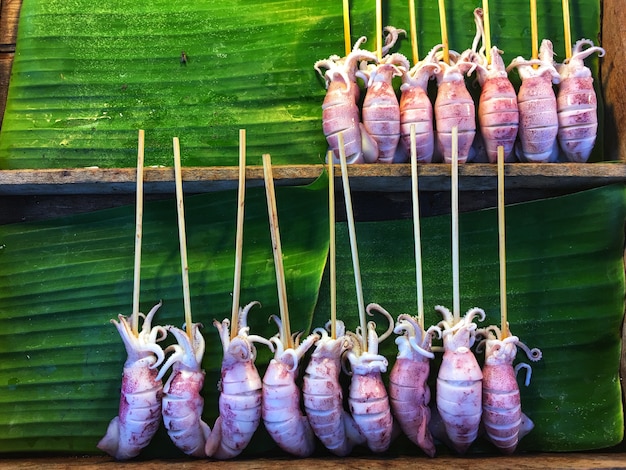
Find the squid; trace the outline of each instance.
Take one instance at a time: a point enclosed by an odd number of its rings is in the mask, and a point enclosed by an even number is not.
[[[352,417],[343,407],[343,392],[339,380],[341,369],[341,356],[346,349],[348,344],[345,334],[345,327],[342,321],[336,321],[337,338],[332,339],[324,328],[315,329],[314,333],[319,336],[315,349],[306,368],[302,389],[304,406],[309,422],[314,433],[326,448],[336,456],[346,456],[351,452],[354,446],[365,443],[365,437],[361,434]]]
[[[438,90],[434,106],[434,111],[436,127],[436,141],[445,163],[452,163],[452,129],[456,126],[458,130],[458,163],[464,163],[472,159],[472,146],[476,133],[475,104],[466,86],[464,76],[472,73],[477,66],[470,61],[466,60],[466,56],[450,50],[449,55],[450,59],[448,63],[442,60],[443,52],[439,50],[437,57],[439,61],[440,69],[436,74]]]
[[[400,118],[401,138],[398,155],[394,162],[407,162],[410,155],[410,133],[411,125],[415,125],[417,161],[421,163],[429,163],[433,161],[434,149],[433,106],[427,93],[428,81],[434,78],[435,74],[441,71],[440,67],[435,59],[436,54],[443,45],[438,45],[431,50],[424,59],[416,64],[402,76],[400,107]]]
[[[556,140],[559,126],[557,111],[557,101],[552,85],[560,83],[560,76],[553,63],[553,46],[551,41],[544,39],[541,43],[538,60],[527,60],[520,56],[514,59],[506,70],[517,69],[522,81],[517,97],[519,112],[519,129],[518,133],[521,146],[516,146],[516,153],[521,162],[537,163],[556,162],[558,158],[558,145]]]
[[[338,134],[343,134],[345,151],[348,163],[371,163],[376,161],[378,157],[378,147],[376,141],[368,133],[361,121],[358,105],[360,91],[357,81],[357,71],[360,61],[377,61],[376,54],[359,48],[367,39],[363,36],[356,43],[352,51],[344,59],[334,54],[327,59],[318,60],[314,65],[315,69],[325,81],[327,92],[322,105],[322,128],[330,150],[332,150],[335,163],[340,163]],[[326,71],[322,72],[323,67]]]
[[[351,413],[358,428],[365,437],[366,443],[370,450],[377,453],[386,451],[389,447],[393,436],[394,428],[388,394],[382,379],[382,373],[386,372],[388,365],[387,359],[378,353],[378,344],[388,337],[393,330],[394,322],[390,314],[378,304],[369,304],[366,309],[368,315],[373,315],[372,310],[376,310],[385,316],[389,322],[389,326],[386,332],[378,338],[375,329],[377,325],[373,322],[367,322],[367,332],[362,332],[358,327],[356,333],[350,333],[351,347],[346,353],[346,357],[349,362],[352,376],[349,391],[348,401]],[[367,339],[367,352],[361,349],[362,340]],[[362,336],[367,333],[366,339]]]
[[[486,313],[480,308],[473,308],[467,311],[464,317],[456,320],[450,311],[441,305],[434,308],[444,317],[441,322],[444,352],[437,379],[436,403],[438,412],[444,426],[446,435],[452,447],[460,454],[465,453],[477,437],[482,413],[482,383],[483,375],[480,367],[470,348],[474,345],[477,325],[473,322],[474,316],[483,321]]]
[[[512,364],[516,356],[518,347],[522,348],[530,360],[534,362],[540,360],[542,356],[541,350],[537,348],[530,349],[515,336],[509,336],[503,337],[499,328],[492,326],[482,330],[487,338],[481,341],[477,350],[485,349],[485,362],[482,370],[483,376],[483,405],[482,420],[486,434],[491,442],[505,454],[510,454],[514,452],[520,439],[530,432],[534,426],[533,422],[522,412],[519,386],[516,379],[516,374],[521,368],[525,368],[527,372],[525,382],[526,387],[530,384],[531,367],[525,363],[520,363],[514,368]]]
[[[298,371],[299,362],[307,351],[312,347],[318,338],[317,334],[311,334],[300,344],[298,334],[294,335],[295,348],[284,347],[285,341],[282,324],[279,318],[272,316],[279,328],[279,333],[270,339],[275,348],[275,356],[270,362],[263,378],[262,397],[262,416],[265,427],[272,438],[281,449],[295,456],[302,457],[310,456],[315,449],[315,437],[307,417],[300,410],[300,392],[295,382]]]
[[[389,377],[389,392],[391,407],[393,414],[405,435],[415,444],[419,446],[428,456],[434,457],[436,451],[432,435],[428,427],[431,414],[428,406],[430,401],[430,390],[427,383],[430,370],[430,360],[435,357],[431,349],[432,337],[436,334],[441,337],[440,327],[432,326],[426,332],[411,315],[400,315],[394,329],[395,333],[400,335],[395,340],[398,347],[398,355]]]
[[[252,307],[260,304],[254,301],[239,309],[238,324],[232,326],[238,330],[237,336],[230,338],[230,319],[224,319],[221,323],[217,321],[212,322],[218,331],[223,349],[223,356],[219,386],[219,415],[205,444],[205,454],[210,457],[223,460],[237,457],[247,446],[261,421],[262,381],[254,363],[256,356],[255,342],[265,344],[273,351],[273,345],[263,337],[248,334],[247,317]]]
[[[555,65],[560,76],[560,84],[557,95],[557,109],[559,128],[557,136],[561,148],[567,160],[576,163],[583,163],[587,161],[595,143],[598,125],[597,112],[597,100],[590,69],[584,65],[584,59],[597,52],[601,58],[605,53],[604,49],[594,45],[592,41],[587,39],[581,39],[574,44],[572,57],[561,64]]]
[[[519,127],[519,112],[516,92],[508,77],[507,71],[499,49],[494,46],[490,52],[491,63],[488,61],[483,48],[477,52],[477,43],[479,38],[484,38],[483,15],[483,8],[475,8],[474,13],[477,33],[473,46],[473,61],[476,65],[477,78],[481,88],[478,107],[478,120],[481,134],[489,162],[497,163],[497,147],[503,146],[505,162],[512,162],[516,160],[514,149]]]
[[[206,442],[211,433],[211,429],[202,419],[204,403],[201,393],[204,382],[205,374],[201,367],[202,360],[205,352],[205,341],[200,331],[201,323],[194,323],[191,328],[191,339],[184,330],[171,326],[165,327],[176,338],[177,343],[166,348],[165,352],[174,351],[161,368],[158,378],[162,377],[171,366],[172,372],[163,388],[162,412],[163,422],[170,438],[178,448],[188,455],[195,457],[206,457],[205,448]]]
[[[119,408],[119,414],[109,424],[105,435],[96,446],[118,460],[126,460],[137,456],[150,442],[160,425],[163,388],[158,369],[165,357],[163,350],[157,343],[168,335],[163,326],[151,326],[154,315],[163,303],[159,302],[146,315],[139,313],[144,322],[141,329],[135,336],[128,318],[120,314],[118,317],[119,321],[111,320],[117,329],[125,346],[127,357],[123,370]]]

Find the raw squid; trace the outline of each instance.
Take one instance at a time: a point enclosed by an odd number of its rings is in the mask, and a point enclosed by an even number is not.
[[[163,389],[162,412],[164,425],[171,439],[177,447],[187,454],[196,457],[205,457],[205,444],[211,432],[210,428],[202,419],[204,400],[200,394],[204,383],[205,372],[200,368],[205,350],[205,342],[200,330],[201,324],[195,323],[191,327],[192,335],[191,341],[185,330],[170,326],[166,327],[174,336],[178,343],[167,347],[165,352],[174,351],[159,371],[159,380],[171,366],[172,372]]]
[[[430,370],[430,360],[434,358],[431,348],[433,334],[441,335],[440,329],[434,326],[425,331],[414,318],[408,315],[400,315],[394,329],[395,334],[402,334],[394,340],[398,346],[398,355],[389,377],[389,394],[392,411],[402,430],[406,436],[429,456],[434,458],[435,452],[435,447],[431,433],[428,427],[431,413],[428,405],[430,401],[430,390],[427,383]]]
[[[312,454],[315,448],[315,438],[307,417],[300,412],[300,392],[295,382],[298,371],[299,361],[318,338],[314,333],[310,335],[299,345],[299,334],[294,337],[295,348],[284,348],[285,340],[280,319],[273,317],[279,327],[279,334],[269,339],[275,347],[275,356],[270,362],[263,378],[263,390],[262,416],[266,430],[281,449],[295,456],[306,457]]]
[[[514,368],[512,364],[517,353],[518,346],[524,350],[531,361],[538,361],[542,355],[541,351],[536,348],[530,349],[515,336],[508,336],[503,339],[499,328],[492,326],[483,330],[488,337],[479,343],[480,349],[485,348],[485,361],[483,369],[483,406],[482,421],[489,440],[504,453],[509,454],[514,452],[520,439],[530,432],[534,426],[533,422],[522,412],[519,387],[516,378],[517,372],[524,367],[527,371],[525,385],[529,386],[531,370],[529,364],[521,363]]]
[[[110,423],[105,435],[96,446],[118,460],[126,460],[137,456],[143,448],[147,446],[159,427],[161,419],[162,394],[163,387],[157,369],[164,359],[164,352],[156,343],[164,339],[167,333],[164,327],[159,326],[151,327],[152,320],[156,312],[162,304],[158,302],[147,315],[139,313],[140,317],[144,319],[141,330],[135,335],[127,317],[118,315],[119,322],[110,320],[116,327],[124,343],[127,353],[122,379],[119,413]]]
[[[220,414],[206,443],[205,450],[206,455],[218,459],[227,459],[236,457],[243,451],[250,441],[261,420],[262,382],[254,363],[256,352],[253,342],[257,342],[265,344],[273,350],[272,344],[264,338],[256,335],[249,335],[249,328],[247,324],[247,317],[251,308],[260,303],[252,302],[239,311],[239,325],[233,325],[233,328],[238,328],[237,336],[231,340],[229,331],[230,319],[225,319],[221,322],[214,321],[214,325],[218,330],[224,353],[221,370],[219,409]]]
[[[375,330],[376,326],[375,322],[369,322],[367,326],[367,332],[362,332],[358,327],[356,333],[350,333],[351,341],[351,349],[347,350],[346,357],[350,364],[352,376],[349,391],[349,404],[351,413],[358,428],[365,437],[367,445],[372,452],[383,452],[387,450],[392,440],[393,422],[388,395],[383,382],[381,374],[387,371],[388,362],[386,358],[378,353],[378,344],[391,334],[394,324],[393,319],[387,311],[377,304],[368,304],[366,313],[373,315],[370,310],[374,309],[383,314],[390,322],[389,327],[384,334],[378,337]],[[367,351],[362,351],[361,346],[364,334],[367,334]]]
[[[458,163],[464,163],[471,159],[472,144],[476,133],[476,122],[474,102],[466,86],[464,76],[471,74],[476,66],[470,60],[465,60],[465,56],[449,50],[449,64],[442,60],[443,55],[441,51],[437,53],[440,69],[436,75],[438,86],[438,90],[434,108],[436,128],[436,139],[438,148],[447,164],[452,162],[452,130],[456,125],[458,129]]]
[[[313,330],[315,334],[319,335],[315,349],[306,368],[303,384],[303,397],[304,407],[313,431],[318,438],[329,451],[338,456],[346,456],[351,452],[354,446],[365,442],[365,438],[358,429],[351,415],[343,409],[343,394],[339,379],[341,368],[341,355],[346,349],[348,341],[345,336],[345,328],[343,322],[337,321],[336,326],[337,338],[333,339],[328,335],[327,331],[321,328]]]
[[[485,312],[479,308],[472,308],[461,318],[455,321],[451,312],[443,306],[434,307],[444,317],[441,322],[444,351],[442,362],[438,373],[436,397],[437,409],[444,425],[446,434],[451,446],[460,454],[465,453],[476,438],[478,434],[482,410],[482,372],[474,355],[470,349],[474,344],[477,325],[472,321],[476,315],[481,322],[485,317]]]
[[[597,51],[600,57],[606,52],[600,47],[594,46],[593,41],[586,39],[581,39],[574,45],[571,58],[562,64],[556,65],[561,81],[557,95],[557,109],[559,126],[558,139],[561,148],[567,160],[578,163],[583,163],[587,161],[594,146],[597,134],[597,101],[590,69],[584,65],[584,59]]]
[[[544,39],[540,45],[539,60],[526,60],[518,55],[506,69],[517,68],[522,81],[518,94],[519,120],[519,136],[521,148],[516,147],[516,153],[520,161],[537,163],[554,162],[558,159],[558,146],[556,141],[559,125],[557,113],[557,103],[552,84],[557,84],[560,80],[559,74],[553,64],[553,47],[551,41]]]
[[[497,163],[497,147],[503,146],[505,162],[515,161],[514,146],[517,137],[519,125],[519,113],[516,92],[508,77],[505,65],[501,56],[502,52],[495,45],[490,52],[491,64],[482,50],[477,51],[477,38],[484,38],[483,19],[483,12],[482,8],[475,8],[474,13],[477,30],[477,36],[474,42],[473,49],[475,53],[473,57],[477,73],[478,81],[482,89],[478,106],[478,119],[489,162]]]
[[[325,81],[327,92],[322,107],[322,125],[329,147],[333,152],[335,163],[339,163],[338,134],[343,133],[345,151],[348,163],[373,163],[378,157],[378,147],[375,140],[368,134],[360,120],[358,105],[360,90],[356,80],[356,74],[359,61],[376,61],[376,55],[369,51],[360,49],[361,44],[367,40],[362,36],[356,43],[352,51],[344,58],[334,55],[326,59],[317,61],[314,65],[315,70],[320,74]],[[327,69],[325,73],[321,72],[323,68]]]
[[[443,45],[438,45],[432,49],[424,59],[416,64],[402,76],[400,108],[401,144],[395,162],[407,162],[410,155],[410,131],[411,125],[415,125],[417,161],[421,163],[429,163],[433,161],[434,147],[433,106],[427,93],[428,81],[433,78],[436,73],[440,72],[440,68],[435,58],[437,52]]]

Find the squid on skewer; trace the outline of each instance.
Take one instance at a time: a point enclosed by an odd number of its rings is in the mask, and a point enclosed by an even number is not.
[[[557,111],[557,102],[552,85],[560,83],[560,77],[553,63],[553,46],[551,41],[544,39],[540,45],[539,60],[527,60],[520,56],[514,59],[508,67],[506,71],[517,68],[522,81],[518,94],[519,122],[519,137],[521,148],[516,146],[516,153],[520,161],[535,163],[555,162],[558,157],[557,133],[559,125]]]
[[[262,417],[266,430],[282,450],[299,457],[306,457],[312,454],[315,448],[315,438],[307,417],[300,410],[300,391],[295,383],[298,371],[299,361],[319,337],[315,334],[309,335],[303,342],[299,344],[299,334],[294,335],[295,348],[285,347],[286,341],[281,320],[277,316],[272,316],[279,328],[279,333],[270,339],[275,349],[275,356],[270,362],[263,378],[262,397]]]
[[[351,413],[358,428],[365,437],[368,448],[374,452],[383,452],[387,450],[392,440],[393,428],[393,418],[391,412],[388,394],[382,379],[382,373],[386,372],[388,365],[387,359],[378,353],[378,344],[388,337],[393,330],[394,322],[390,314],[378,304],[368,304],[366,313],[373,315],[372,310],[376,310],[385,316],[389,322],[389,326],[385,333],[379,337],[375,332],[376,324],[370,320],[367,325],[367,332],[363,332],[358,326],[356,333],[349,333],[351,340],[351,348],[346,352],[346,357],[350,364],[351,378],[348,401]],[[360,348],[366,333],[367,349],[365,352]]]
[[[558,134],[558,140],[567,160],[576,163],[583,163],[587,161],[595,143],[598,125],[597,110],[597,100],[591,71],[584,63],[584,59],[597,52],[601,58],[605,53],[604,49],[594,45],[592,41],[587,39],[581,39],[574,44],[572,57],[561,64],[555,65],[561,80],[557,95],[557,110],[559,127]]]
[[[259,302],[251,302],[238,312],[238,325],[233,325],[237,330],[237,335],[231,340],[230,333],[230,319],[224,319],[221,323],[217,321],[212,322],[219,332],[224,354],[221,369],[219,408],[220,413],[206,442],[205,449],[206,455],[217,459],[229,459],[238,456],[249,443],[261,420],[262,386],[261,379],[254,363],[257,354],[253,342],[265,344],[273,351],[273,345],[263,337],[249,334],[247,319],[250,309]]]
[[[508,336],[503,338],[499,327],[492,326],[478,332],[487,337],[479,343],[479,350],[485,349],[485,362],[482,370],[483,376],[483,406],[482,421],[489,440],[505,454],[510,454],[514,452],[520,439],[533,429],[534,423],[522,412],[519,386],[516,379],[517,372],[522,368],[526,368],[525,386],[530,384],[531,367],[525,363],[520,363],[513,368],[512,364],[517,353],[517,347],[523,349],[529,359],[534,362],[540,360],[542,356],[541,350],[537,348],[530,349],[515,336]]]
[[[431,348],[432,339],[435,334],[441,337],[441,330],[436,326],[432,326],[426,332],[411,315],[400,315],[394,329],[395,333],[401,335],[397,337],[395,341],[398,346],[398,355],[389,377],[389,394],[392,411],[405,435],[429,456],[434,458],[435,452],[435,447],[431,433],[428,427],[431,413],[428,406],[431,394],[427,382],[430,371],[430,360],[434,358]]]
[[[456,320],[448,309],[442,306],[434,307],[444,317],[441,322],[444,351],[442,362],[438,373],[436,397],[437,410],[444,424],[446,436],[453,448],[460,454],[465,453],[477,437],[482,413],[482,370],[470,348],[474,345],[477,325],[473,322],[474,316],[483,321],[486,313],[480,308],[472,308],[461,318]]]
[[[163,326],[151,326],[154,315],[162,304],[160,301],[147,315],[139,313],[139,317],[144,319],[142,329],[135,336],[128,318],[120,314],[118,317],[119,321],[111,320],[117,329],[124,343],[127,353],[127,358],[124,365],[118,416],[112,419],[104,436],[96,446],[118,460],[126,460],[137,456],[143,448],[147,446],[158,429],[161,419],[163,387],[157,367],[164,361],[164,352],[157,342],[162,341],[168,334]]]

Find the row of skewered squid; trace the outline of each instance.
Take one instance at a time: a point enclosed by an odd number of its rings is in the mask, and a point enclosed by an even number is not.
[[[337,136],[341,132],[346,136],[347,163],[401,163],[409,160],[409,129],[412,124],[416,126],[418,162],[428,163],[442,160],[449,164],[451,160],[451,130],[455,125],[459,131],[459,162],[480,161],[496,162],[497,146],[504,146],[506,161],[539,162],[567,161],[580,163],[587,161],[594,146],[597,133],[597,101],[591,72],[583,61],[593,53],[604,55],[604,50],[585,38],[574,44],[572,57],[561,63],[555,63],[551,40],[543,39],[537,59],[516,58],[506,67],[498,47],[493,46],[487,55],[485,48],[482,8],[474,11],[477,32],[471,48],[461,53],[450,50],[444,61],[443,44],[436,45],[424,58],[411,67],[407,58],[399,53],[388,54],[404,31],[390,26],[385,28],[385,44],[381,58],[361,47],[367,38],[361,37],[346,57],[333,56],[316,62],[314,67],[324,80],[327,91],[322,107],[323,132],[337,162],[339,158]],[[481,89],[477,110],[464,80],[475,72]],[[508,77],[511,69],[517,69],[522,82],[517,94]],[[437,81],[437,95],[433,106],[427,92],[428,82],[433,79]],[[401,77],[399,101],[392,84],[393,77]],[[360,112],[359,106],[361,91],[357,78],[362,79],[366,89]],[[559,85],[555,96],[553,85]]]
[[[148,444],[162,421],[175,445],[190,456],[229,459],[238,456],[250,441],[262,419],[266,429],[281,449],[295,456],[306,457],[314,452],[317,438],[332,454],[347,456],[356,445],[365,445],[373,452],[385,452],[400,430],[429,456],[435,456],[435,438],[462,455],[477,438],[481,422],[489,440],[505,453],[513,453],[518,442],[534,425],[522,412],[516,374],[522,368],[527,369],[526,386],[530,380],[530,365],[523,363],[513,366],[518,347],[522,348],[532,362],[541,359],[541,351],[527,348],[515,335],[503,336],[496,326],[478,329],[474,319],[484,320],[485,312],[478,308],[470,309],[463,318],[455,319],[446,307],[436,306],[443,320],[425,331],[411,315],[400,315],[395,323],[388,311],[376,304],[367,305],[368,314],[381,313],[389,323],[387,330],[378,337],[375,322],[369,322],[367,331],[346,332],[343,323],[338,320],[336,337],[332,338],[326,328],[318,328],[302,341],[295,334],[293,347],[283,348],[281,320],[275,318],[281,332],[268,340],[249,333],[247,317],[255,301],[240,310],[236,336],[231,340],[229,319],[215,322],[224,350],[220,384],[219,415],[212,429],[202,420],[203,402],[201,395],[204,379],[201,363],[204,352],[204,341],[197,323],[193,325],[193,339],[176,327],[151,326],[160,302],[146,315],[139,335],[135,338],[124,315],[114,322],[126,346],[128,358],[124,366],[119,415],[112,420],[98,447],[119,460],[134,458]],[[430,392],[427,382],[434,351],[442,348],[431,345],[433,338],[443,339],[443,359],[437,376],[436,401],[431,421]],[[388,360],[378,353],[378,344],[393,332],[397,334],[398,355],[390,372],[388,391],[381,377],[388,369]],[[256,351],[254,343],[264,344],[275,353],[262,380],[255,366]],[[339,380],[342,368],[351,375],[348,400],[349,411],[343,408],[343,393]],[[300,359],[315,345],[305,370],[301,394],[296,384]],[[178,342],[162,350],[159,344],[168,332],[172,333]],[[475,344],[486,355],[482,369],[471,349]],[[367,341],[367,351],[361,351],[363,341]],[[163,376],[172,370],[164,386]]]

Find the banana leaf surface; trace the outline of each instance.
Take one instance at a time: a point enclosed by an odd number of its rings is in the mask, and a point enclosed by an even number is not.
[[[147,164],[169,165],[172,135],[180,136],[185,166],[236,165],[238,129],[247,128],[250,156],[271,152],[275,164],[306,164],[319,162],[327,148],[321,125],[321,106],[325,93],[323,81],[312,68],[315,61],[344,53],[342,5],[336,0],[198,0],[137,2],[133,0],[108,0],[104,3],[85,0],[23,0],[15,58],[0,139],[0,168],[127,167],[134,166],[137,128],[146,129]],[[505,64],[517,56],[531,57],[530,3],[516,0],[490,1],[491,42],[504,51]],[[450,49],[461,51],[470,47],[475,33],[473,10],[482,4],[478,1],[461,0],[445,2]],[[538,3],[538,37],[552,39],[559,63],[565,56],[561,0],[546,0]],[[570,1],[572,42],[584,37],[597,41],[600,31],[600,0]],[[434,1],[416,0],[417,36],[420,59],[441,40],[438,4]],[[351,42],[364,35],[369,38],[364,48],[376,50],[375,1],[350,1]],[[383,3],[383,23],[409,31],[408,1],[392,0]],[[395,49],[412,59],[410,40],[403,38]],[[591,161],[602,160],[602,124]],[[597,78],[598,59],[595,55],[586,61]],[[512,82],[520,84],[516,72],[511,73]],[[477,97],[480,89],[472,85],[472,94]]]
[[[0,452],[98,452],[95,446],[118,409],[121,368],[127,354],[110,319],[131,311],[134,228],[134,207],[125,207],[67,218],[0,227]],[[616,185],[563,197],[507,206],[508,314],[511,331],[530,347],[541,347],[543,358],[534,364],[530,386],[521,386],[523,411],[535,422],[535,429],[521,441],[520,451],[561,451],[601,449],[620,443],[624,428],[619,372],[624,296],[624,224],[626,216],[626,188]],[[234,257],[235,193],[227,192],[187,197],[186,208],[193,320],[203,322],[207,348],[203,364],[206,371],[204,419],[211,426],[216,418],[221,347],[211,320],[229,317]],[[328,280],[323,274],[328,247],[327,197],[323,179],[308,188],[276,188],[293,332],[323,325],[329,317]],[[412,224],[409,220],[356,223],[365,301],[379,303],[393,315],[416,312]],[[146,203],[141,293],[142,312],[162,299],[164,303],[155,319],[160,324],[182,324],[183,310],[174,200]],[[493,209],[460,215],[461,308],[482,307],[489,317],[478,325],[500,324],[496,213]],[[263,307],[255,307],[250,315],[251,333],[272,336],[277,328],[266,319],[278,309],[264,194],[251,188],[247,197],[243,268],[242,303],[258,299]],[[426,326],[440,321],[431,307],[440,304],[451,307],[450,217],[440,216],[422,220]],[[347,229],[338,222],[338,315],[352,331],[358,324]],[[180,457],[162,428],[141,456]],[[261,426],[245,452],[248,456],[278,452]],[[396,351],[392,338],[380,344],[392,367]],[[259,347],[257,365],[261,374],[271,357],[267,348]],[[394,444],[395,451],[421,454],[401,437]],[[494,450],[479,438],[475,451]],[[434,379],[440,355],[432,364]],[[376,317],[381,332],[387,326]]]

